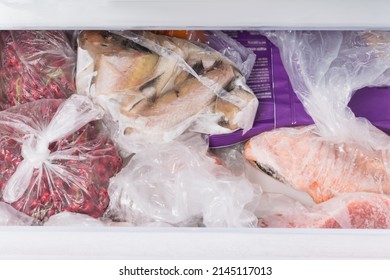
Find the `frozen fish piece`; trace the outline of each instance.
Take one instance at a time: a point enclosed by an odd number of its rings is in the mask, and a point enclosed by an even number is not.
[[[244,153],[246,158],[260,169],[281,181],[298,190],[305,191],[318,203],[328,200],[339,193],[350,192],[357,192],[390,193],[390,185],[387,167],[390,159],[389,151],[375,151],[369,148],[365,148],[360,145],[351,143],[334,143],[326,140],[315,133],[313,126],[299,128],[282,128],[260,134],[247,142]]]
[[[390,228],[390,197],[387,195],[371,193],[343,193],[325,202],[312,206],[304,206],[295,200],[279,194],[264,194],[261,199],[259,205],[262,207],[256,212],[259,217],[259,227],[284,228],[334,228],[357,229],[386,229]]]
[[[77,87],[79,93],[91,96],[107,111],[122,133],[148,136],[148,140],[157,141],[170,141],[190,128],[193,131],[205,133],[226,133],[242,128],[245,132],[252,126],[258,103],[257,99],[246,85],[243,77],[235,65],[221,54],[210,48],[181,39],[158,35],[148,32],[125,32],[83,31],[79,38],[79,59],[77,75]]]

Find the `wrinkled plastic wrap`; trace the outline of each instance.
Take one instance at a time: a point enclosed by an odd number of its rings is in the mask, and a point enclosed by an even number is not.
[[[176,141],[165,144],[150,145],[133,156],[127,165],[110,181],[109,192],[111,200],[107,216],[119,221],[125,221],[135,225],[141,225],[151,223],[166,223],[175,226],[238,227],[242,226],[251,227],[256,226],[257,220],[253,212],[253,201],[257,201],[259,189],[248,181],[243,174],[235,176],[227,167],[223,166],[221,160],[207,152],[207,142],[199,135],[184,134]]]
[[[89,96],[104,108],[110,117],[112,124],[119,126],[119,133],[127,135],[130,143],[134,138],[152,142],[164,142],[172,140],[187,130],[203,133],[214,134],[230,132],[242,128],[244,132],[251,128],[258,105],[257,99],[245,84],[245,79],[234,64],[218,52],[206,46],[200,46],[187,40],[158,35],[148,32],[117,32],[88,31],[80,33],[77,72],[77,86],[78,92]]]
[[[263,31],[247,30],[237,30],[233,31],[223,31],[247,48],[256,54],[256,60],[250,76],[247,80],[247,84],[253,91],[259,101],[258,109],[253,126],[248,132],[243,135],[241,130],[227,134],[211,135],[209,141],[210,147],[224,147],[245,141],[261,133],[280,127],[292,127],[314,124],[313,120],[306,112],[303,105],[292,88],[290,81],[282,62],[278,48],[262,35]],[[366,118],[376,127],[389,134],[390,132],[390,87],[366,87],[356,91],[348,105],[356,116]]]
[[[80,227],[78,226],[87,227],[95,227],[104,226],[103,222],[88,215],[76,213],[66,212],[61,212],[50,217],[44,224],[44,226],[75,226]]]
[[[259,219],[259,227],[280,228],[333,228],[356,229],[390,229],[390,197],[386,195],[371,193],[358,193],[347,193],[341,194],[323,203],[312,206],[305,206],[286,196],[279,194],[264,194],[261,198],[257,212]]]
[[[285,66],[294,89],[307,111],[317,125],[304,128],[292,128],[280,129],[258,135],[249,141],[245,150],[246,157],[264,171],[295,188],[308,192],[316,202],[326,201],[339,193],[350,192],[359,192],[390,193],[389,171],[390,155],[390,137],[362,118],[356,118],[348,106],[349,101],[356,90],[363,87],[384,85],[390,82],[387,71],[390,66],[390,38],[387,32],[364,32],[280,31],[268,35],[278,45]]]
[[[109,203],[107,189],[109,178],[117,172],[121,165],[121,160],[111,140],[105,135],[99,132],[97,125],[94,121],[102,117],[102,110],[94,105],[88,98],[78,95],[72,95],[68,100],[41,100],[13,107],[0,113],[0,171],[2,175],[0,182],[1,199],[15,208],[39,220],[44,220],[57,213],[64,211],[83,213],[95,217],[101,216]]]
[[[379,86],[390,85],[390,77],[388,69],[390,68],[390,32],[346,31],[276,31],[267,35],[279,47],[282,60],[288,74],[294,90],[308,112],[315,122],[318,133],[327,140],[337,143],[348,143],[355,142],[365,147],[375,149],[388,149],[390,145],[389,138],[383,133],[374,127],[365,119],[356,117],[347,105],[356,90],[368,86]]]
[[[76,53],[64,31],[36,31],[24,30],[22,31],[0,31],[0,110],[16,105],[40,99],[61,98],[66,98],[75,92]]]
[[[16,210],[12,207],[4,202],[0,202],[0,226],[25,226],[32,225],[34,219],[27,215]]]

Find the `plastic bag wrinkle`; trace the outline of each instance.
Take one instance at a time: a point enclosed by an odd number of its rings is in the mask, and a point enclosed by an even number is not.
[[[220,160],[207,152],[207,141],[202,140],[201,135],[185,134],[172,143],[146,146],[144,150],[135,154],[121,172],[111,179],[109,191],[112,200],[105,216],[122,221],[126,221],[136,225],[154,222],[160,222],[167,223],[173,226],[190,226],[197,224],[209,227],[229,227],[252,226],[256,225],[256,218],[248,207],[256,194],[255,188],[243,175],[235,176],[225,167],[220,164]]]

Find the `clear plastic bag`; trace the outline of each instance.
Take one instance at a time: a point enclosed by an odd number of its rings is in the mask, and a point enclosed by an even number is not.
[[[256,213],[259,217],[259,227],[280,228],[333,228],[356,229],[390,229],[390,197],[386,195],[370,193],[358,193],[346,193],[338,195],[327,201],[313,206],[305,206],[286,196],[279,194],[265,194],[262,196]]]
[[[75,92],[75,83],[76,53],[64,31],[38,31],[25,30],[21,31],[0,31],[0,110],[16,105],[40,99],[61,98],[66,98]]]
[[[264,171],[295,188],[309,193],[316,202],[326,201],[339,193],[352,192],[369,192],[390,194],[390,137],[363,118],[356,118],[348,104],[354,92],[358,89],[368,86],[379,86],[389,84],[388,71],[390,67],[390,37],[388,32],[290,31],[278,31],[267,34],[280,49],[281,56],[294,89],[307,111],[314,120],[315,125],[302,128],[286,128],[260,134],[249,141],[245,150],[246,157]]]
[[[225,33],[221,31],[213,30],[161,30],[157,31],[153,31],[158,34],[170,36],[195,41],[206,44],[221,53],[235,64],[245,78],[248,79],[253,67],[256,60],[256,56],[255,53],[238,42]]]
[[[114,124],[119,125],[119,133],[129,135],[129,142],[134,137],[140,136],[151,142],[164,142],[172,140],[187,130],[211,134],[226,133],[242,128],[246,131],[252,126],[258,103],[257,99],[245,84],[245,80],[234,64],[218,52],[206,46],[200,46],[187,40],[158,35],[148,32],[135,33],[114,31],[110,32],[89,31],[80,33],[77,74],[78,93],[90,96],[108,112]]]
[[[251,202],[256,201],[257,189],[243,175],[235,176],[225,166],[221,165],[221,160],[207,152],[207,142],[199,135],[185,134],[172,143],[149,145],[133,156],[127,165],[110,182],[109,192],[111,200],[107,216],[120,221],[125,221],[135,225],[139,225],[157,222],[170,224],[174,226],[194,226],[223,227],[256,226],[257,220],[253,213]]]
[[[103,112],[92,103],[88,98],[78,95],[72,95],[68,100],[40,100],[13,107],[0,113],[0,169],[2,176],[0,183],[1,198],[15,208],[39,220],[45,220],[56,213],[64,211],[83,213],[96,217],[102,216],[109,202],[107,189],[109,178],[117,172],[121,165],[121,160],[111,140],[105,135],[100,132],[97,125],[94,121],[101,118]]]
[[[33,218],[23,213],[16,210],[12,207],[4,202],[0,202],[0,226],[23,226],[32,225],[33,221]]]
[[[88,215],[76,213],[66,212],[61,212],[50,217],[44,224],[44,226],[81,226],[83,227],[88,226],[86,227],[106,226],[103,222]]]
[[[347,105],[356,90],[364,87],[390,85],[390,77],[389,73],[390,63],[390,33],[386,32],[352,31],[276,31],[267,34],[270,39],[279,47],[282,60],[288,74],[294,90],[315,123],[319,134],[328,140],[338,143],[347,143],[356,142],[363,146],[377,150],[390,148],[389,137],[374,127],[365,119],[356,117]]]

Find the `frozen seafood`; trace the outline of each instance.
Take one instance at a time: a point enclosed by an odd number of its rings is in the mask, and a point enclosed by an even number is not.
[[[265,172],[296,189],[307,192],[317,203],[325,201],[339,193],[352,192],[390,193],[390,184],[387,167],[390,159],[389,151],[375,151],[369,148],[365,148],[360,145],[351,143],[334,143],[326,140],[315,133],[312,126],[300,128],[282,128],[260,134],[247,142],[244,153],[246,158]]]
[[[127,32],[83,31],[79,38],[79,57],[77,75],[77,87],[79,93],[89,95],[102,106],[123,133],[147,136],[149,140],[162,141],[172,140],[189,128],[194,131],[205,133],[224,133],[242,128],[246,131],[252,126],[258,102],[255,96],[245,84],[245,80],[235,65],[221,54],[205,46],[196,44],[186,40],[144,32],[135,33]]]
[[[312,206],[305,206],[285,196],[278,194],[264,194],[259,204],[262,208],[257,211],[259,217],[259,227],[282,228],[334,228],[357,229],[390,229],[390,197],[387,195],[371,193],[362,193],[345,193],[337,196],[323,203]]]

